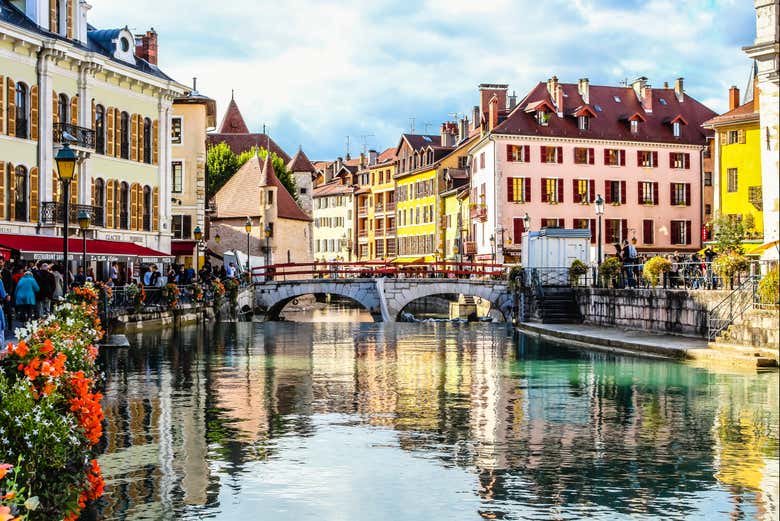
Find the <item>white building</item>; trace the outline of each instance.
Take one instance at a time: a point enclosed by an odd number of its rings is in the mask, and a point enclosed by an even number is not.
[[[316,261],[349,261],[354,258],[353,223],[354,210],[355,188],[351,183],[351,175],[345,171],[335,177],[333,181],[316,187],[313,192],[314,240],[314,255]]]

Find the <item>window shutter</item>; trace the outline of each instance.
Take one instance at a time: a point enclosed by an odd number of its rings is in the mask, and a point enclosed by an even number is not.
[[[627,200],[627,182],[625,181],[621,181],[621,196],[620,203],[622,204],[626,204]]]
[[[658,153],[657,151],[653,151],[652,154],[652,159],[653,167],[658,167]]]
[[[739,129],[738,132],[738,143],[741,144],[745,144],[746,142],[745,130],[743,129]]]
[[[691,204],[691,184],[686,182],[685,187],[685,202],[686,206],[690,206]]]
[[[114,212],[115,208],[114,201],[114,180],[106,180],[106,220],[105,224],[107,228],[114,228]]]
[[[563,162],[563,155],[562,146],[558,146],[560,147],[557,147],[557,162],[560,164],[564,163]]]
[[[105,153],[109,156],[114,156],[114,129],[115,125],[114,116],[114,111],[113,107],[108,107],[105,112],[106,122],[106,148]]]
[[[512,162],[514,160],[512,156],[512,145],[509,145],[509,143],[506,147],[507,155],[507,160],[508,162]]]
[[[6,164],[0,161],[0,219],[5,220],[7,219],[5,202],[6,200],[6,191],[5,187],[6,173]]]
[[[642,163],[642,153],[641,151],[637,151],[636,153],[637,161],[637,166],[643,166]]]
[[[624,150],[620,150],[619,153],[620,162],[620,166],[625,166],[626,164],[626,151]]]
[[[673,205],[675,204],[674,183],[670,183],[670,204]]]
[[[73,11],[73,0],[67,0],[66,5],[66,34],[67,38],[72,39],[73,37],[73,21],[72,17]]]
[[[671,152],[669,154],[669,168],[674,168],[674,154],[675,153]]]
[[[532,178],[529,177],[525,178],[525,187],[524,202],[531,202],[532,197],[531,190],[531,179]]]
[[[38,167],[34,167],[30,170],[29,179],[29,203],[30,201],[29,212],[30,222],[37,223],[39,218],[39,171]]]
[[[114,142],[115,144],[114,149],[114,153],[115,157],[121,157],[122,144],[121,125],[121,113],[119,109],[115,109],[114,120],[114,132]]]
[[[9,76],[7,86],[7,105],[8,109],[7,114],[8,114],[7,121],[7,135],[15,135],[15,119],[16,115],[15,102],[15,90],[16,86],[14,81]]]
[[[514,200],[513,182],[513,178],[507,178],[507,201],[509,202],[513,202]]]
[[[91,183],[91,196],[90,201],[91,201],[90,205],[95,206],[95,180],[96,179],[92,178]]]
[[[514,233],[513,239],[515,244],[521,244],[522,238],[522,234],[525,232],[523,219],[519,218],[515,218],[513,222],[514,226],[513,234]]]
[[[659,183],[654,181],[653,186],[653,203],[654,205],[658,205],[660,200],[659,195]]]
[[[159,221],[159,188],[154,186],[153,193],[153,206],[152,210],[153,214],[152,217],[152,221],[153,231],[158,231]]]
[[[5,110],[4,111],[5,85],[4,76],[0,74],[0,133],[3,133],[5,130],[4,126]],[[4,216],[0,216],[1,219]]]
[[[530,162],[531,154],[531,150],[530,145],[524,145],[524,156],[523,158],[524,162]]]
[[[136,184],[132,184],[130,188],[130,230],[137,230],[138,223],[137,222],[137,212],[136,212],[138,200],[137,199],[137,195]]]
[[[684,168],[686,169],[690,169],[690,155],[689,153],[685,153],[684,156]]]
[[[595,163],[595,149],[593,148],[589,148],[588,151],[589,164],[592,165],[596,164]]]
[[[545,178],[541,178],[541,200],[544,204],[544,202],[548,202],[548,195],[546,191],[547,183],[547,179]]]
[[[596,220],[595,218],[591,218],[589,222],[589,227],[591,234],[591,238],[590,240],[591,244],[596,244],[597,240]]]
[[[558,202],[563,204],[564,200],[564,184],[562,179],[561,179],[556,180],[556,181],[558,196]]]
[[[725,131],[721,131],[720,133],[720,137],[721,145],[725,145],[728,144],[728,133]]]
[[[144,162],[145,154],[144,124],[144,118],[139,115],[138,122],[138,162]]]
[[[689,245],[692,244],[692,222],[690,221],[685,221],[686,233],[686,239],[685,244]]]
[[[595,192],[596,188],[595,187],[595,180],[591,179],[590,181],[589,179],[589,195],[590,199],[588,202],[592,203],[595,202],[596,193]]]
[[[58,177],[56,171],[52,170],[52,187],[53,201],[56,202],[60,202],[59,199],[59,183],[57,179]]]
[[[159,124],[159,120],[154,120],[152,127],[152,163],[156,165],[158,164],[158,154],[159,150],[158,144]]]
[[[643,220],[643,244],[653,244],[653,220]]]
[[[643,198],[643,186],[644,186],[642,182],[638,182],[637,184],[638,192],[638,204],[641,205],[644,203]]]
[[[52,99],[53,121],[55,123],[59,123],[59,98],[56,91],[52,91]]]
[[[7,166],[8,171],[9,187],[9,196],[8,200],[9,204],[9,220],[16,220],[15,209],[16,187],[16,177],[14,171],[14,166],[12,163],[8,163]]]
[[[621,219],[621,238],[624,240],[628,239],[628,224],[627,219]]]
[[[70,189],[70,203],[73,208],[78,204],[78,179],[77,172],[74,172],[73,178],[71,182]],[[75,211],[76,215],[79,212]]]
[[[30,138],[35,141],[37,141],[39,137],[39,90],[37,85],[33,85],[30,89]]]
[[[90,127],[94,132],[96,129],[96,103],[94,97],[91,101],[91,121]]]
[[[139,118],[137,114],[132,114],[130,121],[130,135],[131,139],[130,150],[130,159],[134,161],[138,161],[138,120]]]
[[[79,100],[78,95],[74,95],[71,99],[71,105],[70,109],[71,113],[71,125],[79,125]]]
[[[56,0],[49,0],[50,7],[50,11],[49,16],[50,16],[49,25],[50,32],[58,33],[60,28],[56,26],[57,19],[56,16],[57,9],[56,4]]]
[[[546,151],[547,147],[545,146],[540,146],[540,158],[541,162],[546,162]]]
[[[605,204],[610,204],[613,202],[612,197],[611,187],[611,183],[608,179],[605,182]]]
[[[582,198],[579,192],[579,184],[577,179],[573,179],[572,182],[573,191],[572,189],[573,197],[573,202],[576,203],[580,203],[582,202]]]

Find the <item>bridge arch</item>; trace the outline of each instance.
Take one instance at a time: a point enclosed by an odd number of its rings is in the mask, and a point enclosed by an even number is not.
[[[268,320],[278,320],[281,312],[286,305],[295,299],[309,294],[328,294],[341,296],[357,303],[369,312],[376,321],[381,321],[381,314],[378,294],[376,293],[374,281],[357,281],[335,280],[326,282],[315,280],[311,281],[297,281],[267,282],[256,286],[256,306],[265,311]]]
[[[492,308],[498,310],[507,321],[511,316],[512,298],[508,291],[506,282],[501,280],[461,279],[396,279],[392,281],[385,281],[385,294],[388,314],[391,320],[397,321],[403,309],[409,304],[421,298],[447,294],[462,294],[467,296],[478,297],[491,303]]]

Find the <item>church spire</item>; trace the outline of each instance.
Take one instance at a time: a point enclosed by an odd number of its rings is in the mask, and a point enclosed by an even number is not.
[[[224,134],[249,134],[249,130],[241,113],[231,93],[231,99],[224,116],[218,132]]]

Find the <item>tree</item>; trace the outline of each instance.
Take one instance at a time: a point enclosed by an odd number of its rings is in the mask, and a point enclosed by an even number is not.
[[[230,178],[252,157],[257,153],[263,162],[267,154],[266,149],[255,147],[238,155],[234,153],[226,143],[223,142],[208,148],[207,157],[208,178],[207,183],[208,196],[213,197]],[[296,202],[298,202],[297,189],[294,178],[287,170],[284,160],[272,152],[271,158],[277,177]]]
[[[718,253],[732,253],[743,254],[742,244],[746,236],[745,228],[741,222],[726,215],[717,214],[713,221],[714,237]]]

